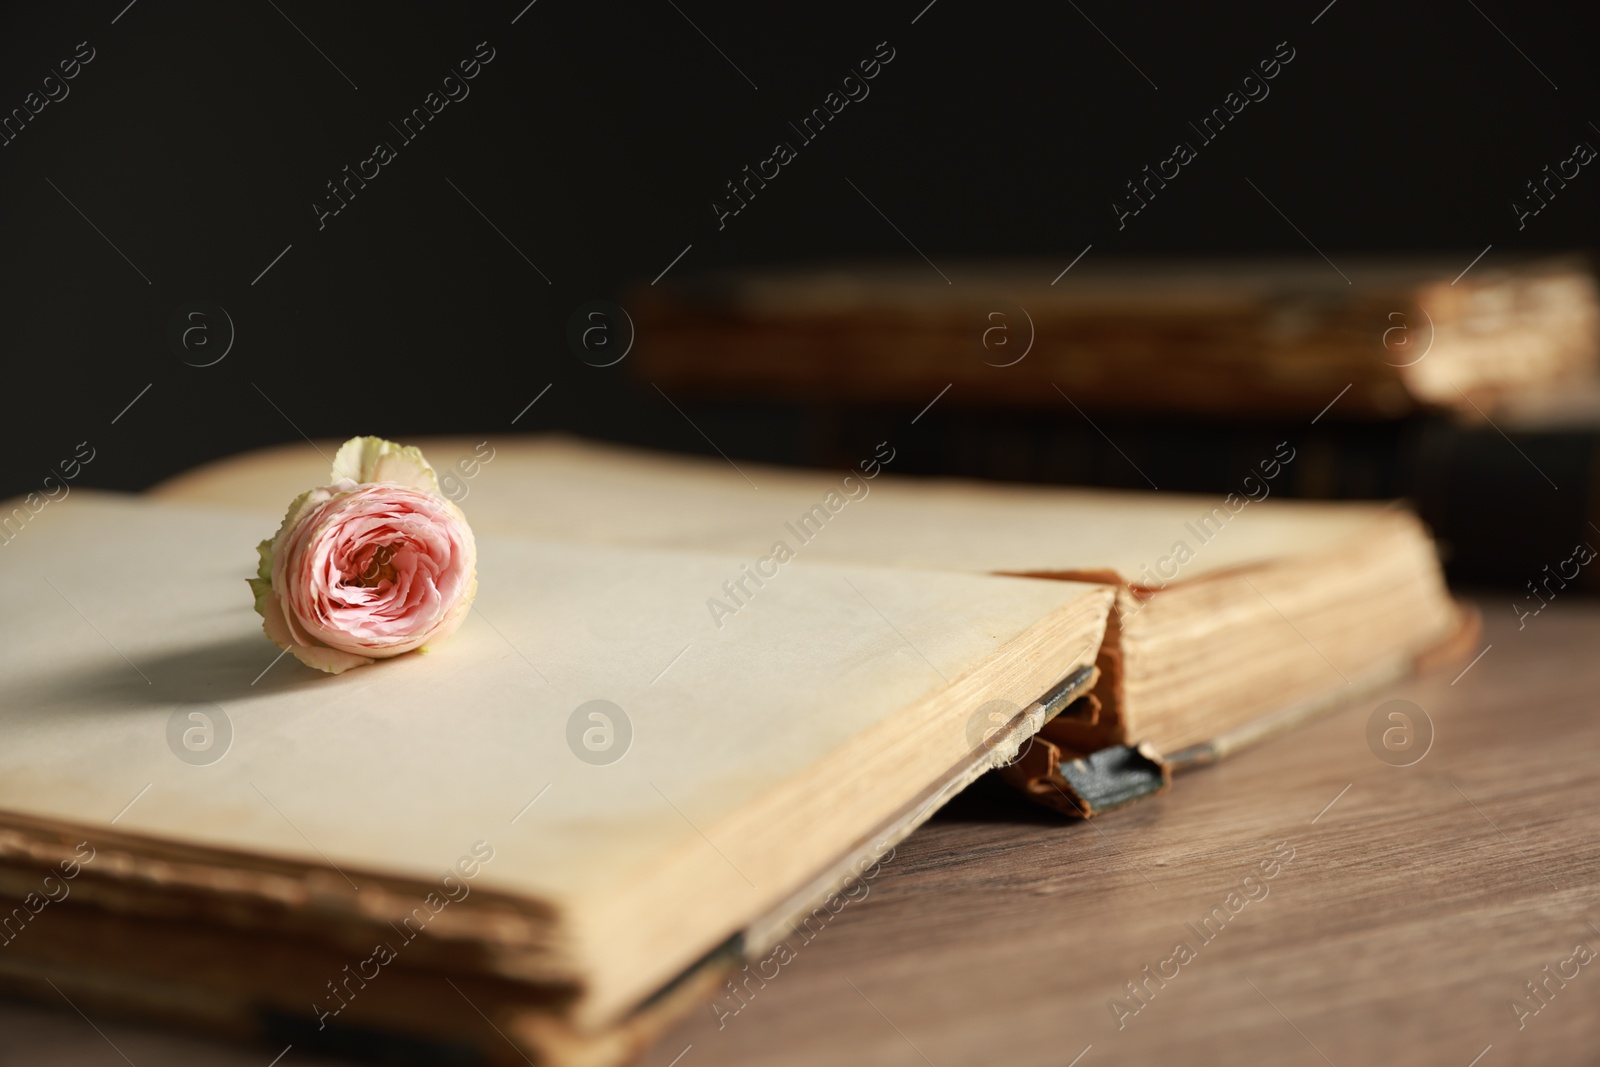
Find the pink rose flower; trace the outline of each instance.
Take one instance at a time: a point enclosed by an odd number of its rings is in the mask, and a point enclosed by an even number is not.
[[[459,508],[440,493],[434,473],[419,451],[368,436],[347,441],[335,457],[330,485],[308,491],[293,502],[276,536],[260,543],[258,577],[251,580],[264,631],[273,642],[308,665],[334,674],[421,648],[454,632],[466,614],[476,593],[476,549],[472,532]]]

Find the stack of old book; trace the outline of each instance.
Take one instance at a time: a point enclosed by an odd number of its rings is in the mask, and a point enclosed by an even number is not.
[[[556,438],[420,441],[478,533],[480,595],[460,633],[434,650],[330,677],[273,654],[245,587],[256,541],[279,522],[281,502],[326,479],[325,460],[305,443],[209,465],[142,497],[84,491],[42,514],[0,554],[0,718],[7,744],[0,746],[0,986],[12,993],[309,1047],[407,1047],[438,1062],[622,1063],[679,1013],[702,1006],[743,958],[756,958],[977,775],[999,766],[1022,791],[1069,814],[1088,816],[1167,788],[1172,776],[1445,655],[1470,623],[1447,594],[1427,531],[1400,507],[1279,503],[1258,493],[1293,456],[1264,454],[1240,492],[1213,498],[1013,488],[897,477],[892,442],[834,474],[670,457]]]

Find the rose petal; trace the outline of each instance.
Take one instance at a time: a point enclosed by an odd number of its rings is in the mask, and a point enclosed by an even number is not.
[[[348,669],[374,663],[373,659],[322,646],[300,644],[295,638],[276,595],[267,596],[263,612],[263,630],[276,646],[291,653],[308,666],[333,674],[338,674]]]
[[[439,491],[436,474],[416,447],[404,447],[392,442],[370,436],[349,439],[336,453],[330,480],[348,479],[358,483],[385,482],[404,485],[434,493]]]

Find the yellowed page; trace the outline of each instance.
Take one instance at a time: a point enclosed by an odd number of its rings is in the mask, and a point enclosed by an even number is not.
[[[1284,467],[1270,452],[1260,458],[1280,480],[1264,479],[1262,469],[1242,468],[1233,506],[1216,496],[1006,486],[954,480],[896,477],[893,464],[862,457],[868,468],[826,473],[660,454],[553,437],[498,436],[486,439],[448,438],[420,442],[440,471],[456,470],[451,482],[476,529],[498,534],[605,543],[727,551],[754,563],[782,540],[801,558],[977,572],[1114,571],[1130,582],[1156,586],[1332,548],[1386,518],[1381,506],[1274,500]],[[166,498],[254,510],[317,481],[327,463],[304,442],[218,462],[174,480],[155,492]]]
[[[822,863],[806,850],[841,850],[973,748],[968,721],[990,699],[1026,705],[1059,677],[1093,660],[1111,598],[1105,589],[1072,583],[789,561],[731,616],[715,620],[705,605],[747,562],[735,556],[480,537],[478,602],[461,631],[432,650],[329,677],[282,656],[263,636],[244,579],[254,569],[253,543],[269,530],[258,517],[82,491],[49,508],[0,551],[0,737],[0,809],[336,869],[356,904],[367,871],[432,882],[481,840],[494,850],[475,884],[553,905],[563,926],[564,965],[579,969],[585,949],[617,949],[635,924],[653,939],[647,965],[611,976],[611,987],[642,995],[803,883]],[[169,729],[173,719],[230,740],[219,759],[185,759]],[[761,805],[779,794],[791,846],[808,834],[836,832],[839,840],[776,849]],[[572,716],[589,700],[613,701],[607,722],[581,719],[597,747],[571,741]],[[898,764],[922,764],[905,784],[871,759],[899,743]],[[659,914],[629,913],[626,893],[655,885]],[[613,763],[603,730],[616,746],[625,720],[632,734]],[[675,911],[669,891],[695,902]]]

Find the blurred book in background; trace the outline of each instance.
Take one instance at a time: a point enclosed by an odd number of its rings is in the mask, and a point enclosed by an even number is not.
[[[1078,263],[1065,273],[1035,262],[943,267],[949,281],[924,264],[777,270],[665,282],[628,298],[637,326],[636,374],[672,395],[721,446],[761,459],[826,465],[840,462],[911,418],[920,432],[903,445],[901,471],[1022,481],[1224,494],[1236,490],[1256,458],[1285,441],[1302,457],[1272,489],[1276,494],[1313,499],[1410,499],[1438,534],[1453,580],[1522,585],[1586,537],[1599,546],[1600,306],[1588,258],[1576,255],[1477,263],[1460,254],[1429,259],[1287,259]]]
[[[1421,409],[1487,409],[1522,391],[1584,380],[1594,373],[1598,321],[1595,287],[1584,262],[1576,258],[1530,260],[1456,277],[1464,258],[1353,260],[1342,271],[1319,259],[1083,263],[1054,280],[1045,263],[952,267],[948,283],[921,264],[714,276],[646,290],[638,303],[640,370],[665,387],[707,394],[923,402],[949,383],[968,402],[1027,407],[1058,404],[1057,388],[1081,405],[1110,409],[1232,415],[1316,415],[1340,390],[1344,415],[1394,416]]]

